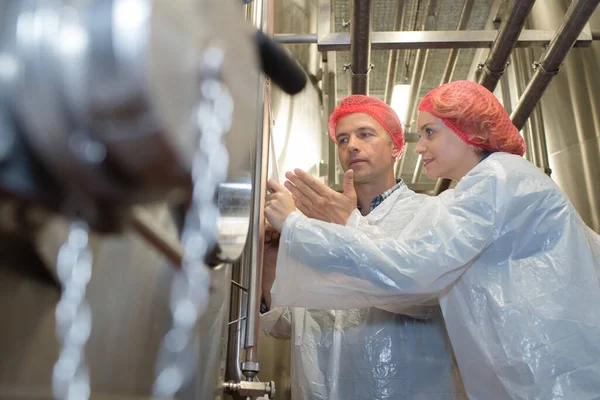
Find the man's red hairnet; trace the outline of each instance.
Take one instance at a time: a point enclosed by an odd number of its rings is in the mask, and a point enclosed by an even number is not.
[[[431,91],[423,98],[418,107],[419,111],[426,111],[443,121],[445,125],[460,137],[466,143],[490,152],[505,152],[522,156],[525,152],[525,143],[518,130],[513,124],[507,112],[491,91],[476,83],[469,81],[455,81],[443,85]]]
[[[329,133],[333,141],[337,143],[336,136],[336,127],[339,120],[348,114],[357,113],[363,113],[368,115],[375,119],[385,130],[391,137],[400,150],[400,156],[404,150],[404,134],[401,122],[394,110],[384,102],[375,98],[363,95],[350,95],[342,99],[330,116],[329,123]]]

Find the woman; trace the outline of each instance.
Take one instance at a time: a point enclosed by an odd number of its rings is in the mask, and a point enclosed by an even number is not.
[[[327,223],[307,218],[295,209],[291,197],[275,182],[268,183],[272,191],[265,212],[272,225],[281,231],[280,247],[273,294],[275,304],[311,308],[352,308],[396,303],[421,304],[439,300],[469,399],[590,399],[600,397],[600,238],[585,225],[565,195],[547,176],[521,157],[525,149],[522,139],[504,109],[491,92],[472,82],[458,80],[431,91],[420,103],[418,123],[420,137],[417,148],[430,178],[450,178],[458,181],[456,187],[425,203],[413,220],[395,238],[380,232],[368,237],[354,227],[363,222],[355,212],[351,215],[344,230]]]

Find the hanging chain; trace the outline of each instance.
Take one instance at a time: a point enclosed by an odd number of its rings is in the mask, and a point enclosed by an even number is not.
[[[230,130],[233,110],[233,101],[225,85],[220,79],[220,71],[225,56],[220,48],[211,47],[206,50],[203,57],[203,75],[200,87],[201,96],[196,116],[199,135],[199,143],[192,167],[193,194],[192,203],[187,213],[182,234],[182,240],[184,247],[184,256],[181,270],[176,273],[171,289],[171,301],[172,327],[163,339],[157,363],[157,375],[153,389],[154,398],[172,398],[194,375],[198,360],[198,342],[195,338],[195,327],[198,320],[204,313],[208,305],[210,281],[209,267],[205,263],[206,256],[213,250],[217,242],[217,235],[219,212],[216,202],[218,186],[226,180],[228,169],[228,153],[223,141],[225,134]]]
[[[57,261],[57,274],[62,286],[62,294],[55,311],[56,325],[56,334],[61,346],[59,357],[53,369],[52,386],[55,399],[68,400],[87,400],[90,396],[89,372],[85,360],[85,345],[90,335],[92,322],[91,310],[85,298],[87,284],[90,280],[92,271],[92,253],[89,247],[89,231],[87,223],[81,220],[76,220],[71,224],[67,240],[60,248]]]

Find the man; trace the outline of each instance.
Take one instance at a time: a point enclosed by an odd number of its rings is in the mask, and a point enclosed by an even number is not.
[[[276,337],[290,337],[292,341],[292,396],[293,400],[382,399],[453,399],[465,397],[438,308],[432,306],[407,308],[401,305],[391,305],[379,308],[360,308],[360,298],[355,298],[349,285],[347,293],[338,293],[340,310],[323,310],[277,307],[261,315],[261,325],[266,333]],[[337,144],[340,163],[345,171],[342,195],[335,192],[300,170],[287,174],[286,188],[274,181],[268,182],[271,191],[266,200],[265,214],[275,231],[281,231],[283,222],[276,217],[297,209],[309,217],[337,224],[341,230],[351,227],[370,236],[385,236],[402,228],[429,197],[413,193],[400,181],[394,180],[393,163],[402,153],[404,146],[402,126],[395,112],[383,102],[366,96],[352,95],[342,100],[330,117],[329,131],[332,138]],[[278,246],[272,239],[266,247],[263,282],[264,307],[276,304],[277,298],[271,300],[271,287],[275,278],[276,253]],[[318,243],[320,232],[316,229],[310,239]],[[279,235],[269,233],[270,238],[276,240]],[[419,320],[411,317],[430,318]]]

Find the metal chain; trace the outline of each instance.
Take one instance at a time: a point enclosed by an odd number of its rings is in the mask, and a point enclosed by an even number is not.
[[[62,286],[62,294],[55,311],[56,325],[56,333],[61,346],[59,357],[53,369],[52,386],[55,399],[68,400],[87,400],[90,396],[89,372],[85,360],[85,345],[90,335],[92,322],[91,310],[85,298],[87,284],[90,280],[92,271],[92,253],[88,245],[89,237],[89,229],[87,223],[81,220],[76,220],[71,224],[67,241],[60,247],[57,263],[57,274]]]
[[[182,235],[182,240],[184,247],[184,257],[181,270],[175,275],[171,290],[172,327],[163,339],[157,363],[157,375],[153,389],[153,397],[158,398],[171,398],[194,376],[198,360],[198,342],[195,338],[195,327],[198,320],[204,313],[208,305],[210,282],[209,268],[205,263],[206,256],[216,246],[219,212],[216,202],[217,188],[227,179],[228,165],[228,152],[223,142],[225,134],[230,130],[233,110],[233,101],[225,85],[220,79],[220,70],[225,57],[221,48],[210,47],[203,54],[203,75],[200,87],[201,97],[196,115],[199,134],[199,143],[192,167],[193,193],[192,203],[187,213]]]

